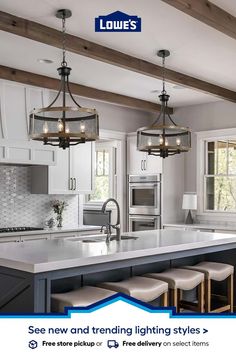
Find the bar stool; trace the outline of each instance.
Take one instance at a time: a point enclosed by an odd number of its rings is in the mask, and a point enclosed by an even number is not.
[[[155,300],[159,297],[161,297],[161,306],[168,306],[168,284],[163,281],[144,277],[140,276],[134,276],[134,277],[124,280],[116,282],[106,282],[98,284],[99,287],[126,294],[144,302],[151,302]]]
[[[171,305],[176,307],[176,311],[179,312],[181,307],[182,308],[188,309],[199,312],[204,312],[204,274],[193,270],[182,269],[178,268],[172,268],[174,269],[169,269],[160,273],[150,273],[142,275],[145,277],[161,280],[167,282],[170,290]],[[187,290],[192,290],[197,287],[198,293],[198,304],[192,302],[184,301],[182,299],[182,291]]]
[[[205,275],[205,312],[218,312],[216,313],[227,311],[233,312],[233,289],[234,267],[231,265],[223,263],[211,262],[201,262],[193,266],[187,266],[183,269],[188,269],[195,270],[201,272]],[[227,305],[218,307],[212,310],[211,301],[214,296],[218,296],[211,293],[211,281],[215,281],[218,282],[226,280],[227,278],[227,295],[226,297]]]
[[[115,294],[115,292],[113,291],[98,288],[98,287],[89,286],[85,286],[78,289],[63,293],[51,293],[51,308],[52,312],[64,312],[64,307],[69,306],[87,306],[91,304],[104,299]]]

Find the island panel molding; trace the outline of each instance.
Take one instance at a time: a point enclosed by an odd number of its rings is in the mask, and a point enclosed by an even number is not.
[[[70,88],[72,93],[76,95],[100,101],[117,105],[139,110],[155,112],[160,111],[161,107],[160,105],[152,102],[123,95],[102,90],[97,89],[90,87],[74,83],[70,83]],[[58,90],[60,83],[60,79],[55,79],[50,77],[29,72],[21,70],[0,65],[0,78],[25,84],[54,90]],[[173,108],[169,108],[169,113],[173,115]]]
[[[161,0],[164,2],[183,12],[200,21],[231,37],[231,38],[236,39],[236,17],[227,12],[213,3],[209,1],[203,0]]]
[[[66,34],[67,50],[71,52],[97,60],[129,70],[148,76],[160,79],[162,78],[162,66],[157,65],[152,63],[107,47],[95,43],[73,35]],[[61,48],[61,32],[53,28],[7,13],[0,11],[0,30],[8,32],[36,41],[59,48]],[[170,82],[198,90],[229,101],[236,102],[236,92],[210,83],[170,69],[166,69],[166,80]]]

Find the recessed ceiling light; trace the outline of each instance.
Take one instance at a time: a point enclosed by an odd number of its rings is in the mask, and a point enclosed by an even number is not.
[[[38,62],[42,64],[51,64],[55,61],[49,59],[45,59],[39,58],[41,59],[37,59]]]
[[[181,85],[173,85],[173,89],[180,90],[185,89],[185,87]]]

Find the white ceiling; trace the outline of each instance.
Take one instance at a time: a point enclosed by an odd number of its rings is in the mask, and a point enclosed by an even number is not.
[[[173,8],[159,0],[124,0],[117,5],[117,0],[63,0],[20,0],[0,0],[0,10],[7,12],[59,29],[62,23],[54,17],[56,9],[67,7],[73,11],[73,17],[67,20],[67,31],[70,33],[160,65],[160,59],[156,55],[157,50],[165,48],[171,50],[171,56],[167,60],[167,67],[236,91],[236,41]],[[158,94],[152,92],[161,88],[161,82],[155,79],[70,53],[68,53],[68,61],[73,70],[71,74],[71,81],[101,89],[156,102]],[[59,65],[61,60],[61,50],[0,31],[1,48],[0,57],[0,64],[9,66],[53,77],[57,77],[56,69]],[[142,33],[94,33],[94,17],[107,14],[116,10],[120,10],[132,15],[142,16]],[[215,97],[189,89],[175,90],[171,84],[166,87],[171,97],[170,104],[175,107],[200,103],[216,101]],[[214,0],[213,2],[236,15],[236,2],[231,0]],[[37,63],[37,58],[46,58],[54,60],[53,64],[49,65]]]

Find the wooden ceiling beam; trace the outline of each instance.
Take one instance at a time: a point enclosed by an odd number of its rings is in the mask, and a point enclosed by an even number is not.
[[[66,35],[67,50],[71,52],[104,62],[151,77],[159,79],[162,79],[162,67],[158,65],[143,60],[95,43],[83,39],[69,34]],[[61,48],[61,31],[21,18],[12,15],[4,12],[0,12],[0,30],[5,31],[49,45],[59,48]],[[234,102],[236,102],[236,92],[184,74],[166,68],[166,80],[173,83],[177,84],[209,94],[213,95],[219,98]]]
[[[205,0],[161,0],[164,2],[187,14],[196,19],[233,38],[236,39],[236,17],[232,16],[232,15],[216,5],[209,1]]]
[[[117,105],[139,110],[145,111],[156,112],[160,111],[161,106],[157,104],[147,101],[131,97],[110,92],[101,90],[86,86],[74,83],[70,83],[70,89],[73,94],[95,100]],[[58,91],[60,84],[60,80],[45,76],[4,66],[0,66],[0,78],[25,84],[54,90]],[[169,113],[172,114],[173,113],[173,109],[169,107]]]

